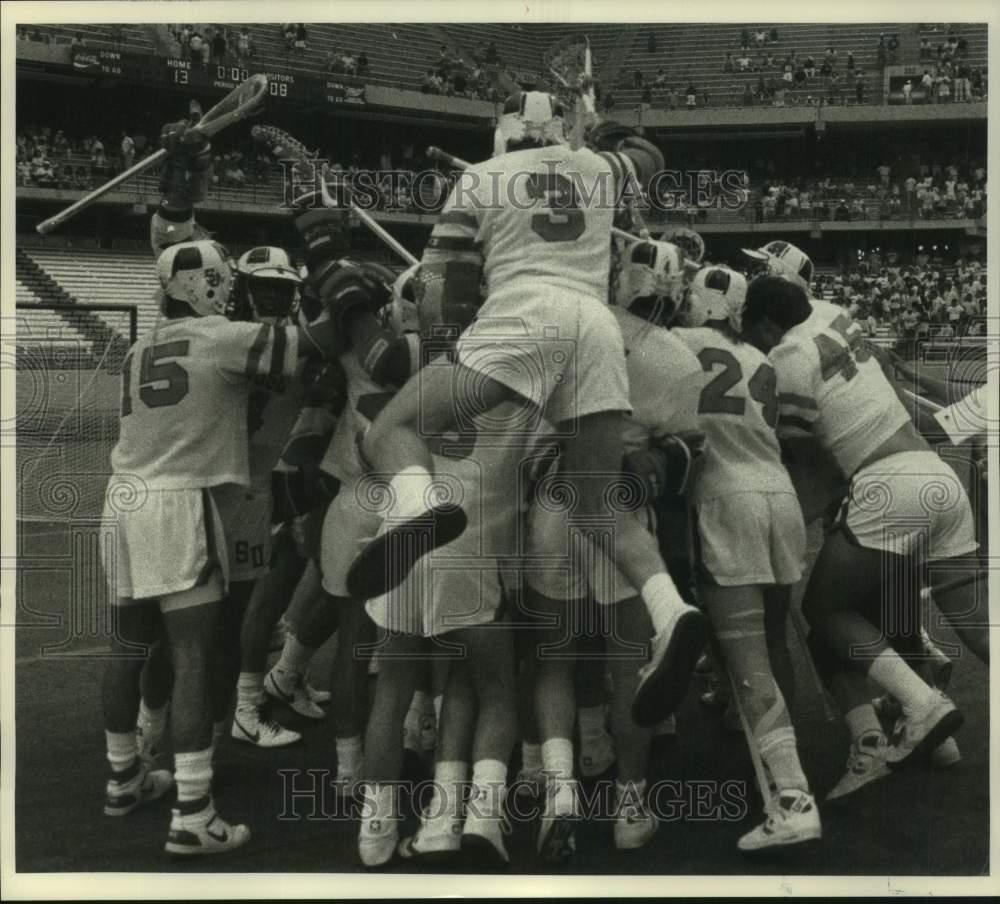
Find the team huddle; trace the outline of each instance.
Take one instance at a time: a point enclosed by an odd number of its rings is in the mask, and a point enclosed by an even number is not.
[[[163,200],[151,224],[162,316],[131,350],[123,368],[120,438],[112,456],[112,480],[134,483],[137,504],[106,508],[120,653],[146,644],[149,656],[109,658],[102,687],[108,762],[105,814],[121,816],[177,787],[165,850],[183,856],[223,853],[247,843],[251,831],[218,815],[212,799],[213,759],[221,738],[269,749],[301,740],[270,714],[275,699],[307,719],[323,719],[332,694],[338,793],[360,802],[358,853],[365,867],[473,854],[502,865],[508,791],[540,798],[537,855],[553,865],[572,857],[581,812],[578,779],[615,769],[614,842],[618,849],[640,849],[659,827],[646,795],[651,739],[669,731],[696,668],[713,667],[718,679],[711,701],[739,718],[756,770],[765,819],[738,841],[745,852],[816,842],[822,835],[820,810],[800,758],[789,706],[796,689],[785,634],[793,586],[806,574],[806,524],[822,519],[826,533],[802,601],[812,662],[851,729],[847,770],[827,797],[843,797],[913,761],[955,762],[962,714],[944,692],[949,670],[919,622],[927,562],[976,556],[977,545],[970,502],[956,472],[932,450],[904,407],[883,361],[842,308],[809,297],[813,264],[799,248],[779,240],[747,253],[758,268],[751,276],[702,260],[703,246],[652,240],[630,206],[608,203],[665,169],[660,149],[628,129],[603,124],[577,149],[567,142],[557,101],[532,91],[508,99],[497,128],[495,156],[460,174],[418,263],[401,273],[347,256],[347,199],[334,186],[300,196],[291,215],[303,239],[305,265],[296,270],[286,249],[260,246],[234,262],[222,244],[200,236],[192,209],[203,196],[210,160],[209,142],[185,121],[164,127]],[[403,760],[407,748],[434,750],[434,784],[414,835],[401,838]],[[329,692],[304,679],[314,654],[336,634]],[[985,627],[954,616],[954,626],[969,650],[988,661]],[[175,769],[156,768],[168,714]],[[279,619],[287,627],[279,660],[268,670],[269,644]],[[521,772],[507,776],[517,744]]]

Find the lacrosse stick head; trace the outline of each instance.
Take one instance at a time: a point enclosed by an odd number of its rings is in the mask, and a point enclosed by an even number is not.
[[[588,37],[580,35],[569,35],[549,47],[544,56],[545,67],[553,76],[557,85],[556,92],[568,112],[567,123],[570,145],[575,149],[583,145],[583,135],[598,124],[599,120],[596,110],[592,57]]]

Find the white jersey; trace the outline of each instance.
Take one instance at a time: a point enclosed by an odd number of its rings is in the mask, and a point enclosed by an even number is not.
[[[767,357],[776,371],[779,408],[778,436],[812,437],[831,455],[844,477],[850,477],[871,454],[911,419],[877,362],[859,341],[863,332],[843,309],[830,303],[814,300],[812,315],[788,331]]]
[[[294,329],[230,321],[220,316],[163,320],[138,340],[126,357],[122,373],[122,401],[120,437],[110,457],[114,474],[136,475],[150,488],[173,489],[210,487],[225,483],[250,485],[247,424],[250,383],[256,377],[290,377],[297,369],[297,335]]]
[[[472,166],[460,176],[445,205],[427,248],[448,252],[480,251],[484,260],[484,272],[490,304],[509,295],[514,298],[552,286],[606,302],[611,259],[610,233],[623,177],[622,164],[616,155],[558,145],[508,153]]]
[[[697,407],[699,429],[706,437],[703,466],[692,495],[696,502],[741,492],[793,492],[791,481],[781,461],[781,452],[776,433],[779,412],[775,371],[761,351],[744,342],[738,342],[711,327],[677,329],[673,331],[697,357],[701,377]]]
[[[248,417],[249,452],[251,477],[266,475],[276,468],[302,410],[304,393],[301,378],[302,361],[292,379],[283,376],[256,378],[249,398]]]

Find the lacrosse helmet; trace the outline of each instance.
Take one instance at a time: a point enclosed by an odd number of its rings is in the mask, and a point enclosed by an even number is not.
[[[809,294],[814,270],[813,263],[803,251],[793,244],[780,240],[775,240],[756,250],[742,249],[744,254],[761,263],[761,269],[752,275],[766,274],[780,277],[796,283]]]
[[[418,309],[418,294],[420,278],[420,263],[413,265],[401,273],[394,282],[392,288],[392,299],[389,307],[388,320],[391,329],[398,334],[420,331],[420,321]]]
[[[250,315],[255,321],[273,324],[294,314],[301,278],[283,249],[271,246],[260,246],[247,251],[238,259],[237,270],[245,284],[246,299],[250,307]]]
[[[625,249],[623,262],[617,276],[613,300],[615,304],[624,308],[639,316],[667,325],[678,311],[685,278],[685,267],[684,254],[679,247],[667,242],[649,240],[637,242]]]
[[[167,298],[188,304],[198,316],[222,315],[229,316],[233,310],[231,304],[236,272],[235,262],[225,247],[212,239],[177,243],[168,247],[160,254],[157,262],[157,273],[163,294]]]
[[[561,102],[551,94],[539,90],[513,93],[506,100],[495,131],[494,156],[499,156],[524,144],[541,146],[566,143],[563,108]]]
[[[735,330],[739,330],[741,316],[747,290],[747,280],[742,274],[725,266],[712,264],[699,269],[692,279],[688,288],[686,309],[684,315],[685,326],[698,327],[710,321],[728,321]]]

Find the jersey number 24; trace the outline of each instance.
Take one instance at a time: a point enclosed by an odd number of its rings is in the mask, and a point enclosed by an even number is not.
[[[720,365],[723,370],[705,386],[700,396],[698,414],[710,414],[719,413],[741,415],[745,414],[746,400],[743,396],[728,394],[743,378],[743,372],[739,361],[729,350],[706,346],[697,355],[704,371],[710,372]],[[762,415],[766,425],[775,428],[778,418],[778,407],[775,370],[768,364],[762,362],[747,385],[750,397],[762,404]]]

